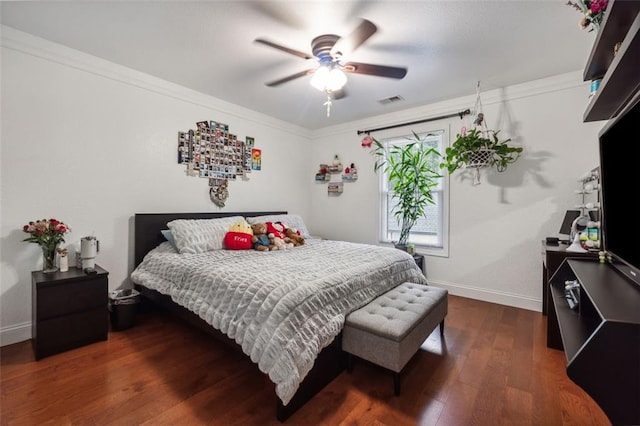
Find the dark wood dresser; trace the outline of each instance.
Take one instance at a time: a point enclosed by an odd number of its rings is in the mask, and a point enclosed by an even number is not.
[[[40,271],[32,271],[32,338],[36,360],[71,349],[107,339],[108,335],[108,272],[96,264],[96,273],[88,274],[77,268],[71,268],[66,272],[44,273]]]

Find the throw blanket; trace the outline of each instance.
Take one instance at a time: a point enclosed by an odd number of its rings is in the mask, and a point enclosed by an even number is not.
[[[347,314],[371,301],[379,295],[404,282],[426,283],[426,279],[409,254],[393,248],[326,240],[307,240],[305,245],[287,250],[266,252],[217,250],[198,254],[180,254],[166,241],[149,253],[130,276],[134,282],[168,295],[177,303],[195,313],[211,325],[236,341],[242,349],[276,385],[276,393],[285,405],[291,400],[301,382],[312,367],[319,352],[333,341],[342,329]]]

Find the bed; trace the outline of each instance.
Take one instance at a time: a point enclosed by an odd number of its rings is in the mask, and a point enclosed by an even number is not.
[[[131,275],[132,281],[145,298],[174,312],[186,320],[234,347],[250,358],[273,382],[277,400],[276,417],[283,422],[345,368],[345,357],[340,348],[341,331],[346,315],[403,282],[426,283],[426,279],[410,255],[395,249],[347,242],[310,239],[302,246],[280,251],[226,250],[218,240],[201,242],[198,224],[215,225],[222,229],[238,218],[245,217],[249,222],[275,218],[296,218],[296,227],[307,233],[299,217],[282,212],[246,212],[240,213],[149,213],[135,214],[135,268]],[[169,242],[163,234],[169,227],[178,241]]]

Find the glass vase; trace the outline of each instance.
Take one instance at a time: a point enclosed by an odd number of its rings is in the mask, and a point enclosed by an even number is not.
[[[43,258],[43,267],[42,272],[47,273],[54,272],[58,270],[56,266],[56,246],[51,247],[47,246],[41,246],[42,250]]]

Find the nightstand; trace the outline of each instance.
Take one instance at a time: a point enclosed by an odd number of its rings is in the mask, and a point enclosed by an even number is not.
[[[108,335],[108,272],[96,264],[96,273],[88,274],[77,268],[71,268],[66,272],[44,273],[40,271],[32,271],[32,338],[36,360],[71,349],[107,339]]]
[[[424,269],[424,256],[419,254],[414,254],[413,257],[416,264],[425,275],[426,277],[426,273]]]

